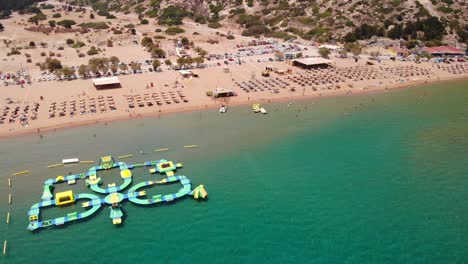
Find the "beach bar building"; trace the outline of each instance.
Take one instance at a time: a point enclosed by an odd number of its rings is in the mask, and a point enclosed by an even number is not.
[[[304,69],[321,68],[328,67],[332,61],[332,60],[327,59],[323,58],[316,57],[312,58],[296,59],[293,62],[293,66],[296,66]]]
[[[442,57],[447,56],[449,57],[454,56],[452,57],[459,56],[464,56],[465,54],[466,53],[457,48],[450,46],[438,46],[434,47],[428,47],[424,48],[424,51],[430,54],[431,56],[436,57]]]
[[[182,76],[184,78],[189,78],[193,76],[194,75],[192,71],[188,70],[180,70],[179,72]]]
[[[216,88],[213,92],[213,97],[215,98],[222,97],[226,97],[235,96],[236,94],[234,90],[233,89],[221,88]]]
[[[97,90],[98,89],[104,89],[121,88],[121,84],[119,79],[118,78],[114,76],[115,77],[109,77],[93,79],[92,80],[93,83]]]

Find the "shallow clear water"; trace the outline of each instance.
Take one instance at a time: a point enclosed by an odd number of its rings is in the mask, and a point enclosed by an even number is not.
[[[252,114],[249,107],[231,108],[226,115],[220,115],[216,110],[172,115],[65,130],[43,135],[0,140],[0,240],[8,239],[7,256],[0,256],[0,263],[128,263],[133,260],[142,263],[180,263],[184,262],[231,263],[467,263],[468,257],[468,90],[466,80],[372,95],[329,98],[294,103],[290,108],[285,104],[268,104],[269,115]],[[40,199],[43,179],[86,171],[89,165],[78,165],[49,169],[46,165],[58,163],[63,158],[78,157],[82,160],[95,160],[107,154],[117,156],[131,153],[136,155],[124,161],[130,163],[164,158],[185,163],[179,172],[190,178],[195,185],[204,184],[209,194],[208,201],[200,202],[187,198],[172,204],[146,208],[125,201],[123,205],[126,216],[122,227],[117,228],[110,222],[108,209],[104,208],[89,220],[32,233],[28,229],[27,209]],[[45,210],[44,216],[55,217],[81,209],[78,203],[73,207]],[[150,178],[143,169],[135,173],[135,183]],[[178,186],[151,190],[152,194],[173,192]],[[72,188],[77,192],[91,192],[79,182]],[[104,182],[118,181],[118,177],[105,174]],[[11,176],[15,171],[31,170],[23,176]],[[168,152],[154,153],[152,149],[170,147]],[[183,145],[199,144],[199,149],[184,149]],[[8,192],[13,196],[13,205],[8,205]],[[5,224],[8,209],[10,213],[10,225]],[[12,179],[12,189],[8,188],[8,176]],[[61,185],[59,190],[66,190],[69,185]]]

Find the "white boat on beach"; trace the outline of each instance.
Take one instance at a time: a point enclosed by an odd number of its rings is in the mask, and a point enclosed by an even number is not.
[[[267,114],[268,113],[266,109],[262,107],[261,109],[260,107],[260,112],[263,114]]]
[[[228,107],[223,105],[219,110],[220,113],[226,113],[228,108]]]

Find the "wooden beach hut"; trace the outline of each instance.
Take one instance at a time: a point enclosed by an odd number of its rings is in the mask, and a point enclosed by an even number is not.
[[[121,84],[119,78],[114,76],[115,77],[109,77],[92,79],[93,85],[94,85],[96,89],[104,89],[121,88]]]
[[[332,60],[326,59],[324,58],[315,57],[311,58],[297,59],[293,60],[293,66],[299,67],[305,69],[320,68],[324,68],[329,66],[332,62]]]

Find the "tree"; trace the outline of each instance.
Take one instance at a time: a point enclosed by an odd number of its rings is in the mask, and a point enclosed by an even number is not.
[[[48,21],[50,27],[56,27],[56,21],[55,20],[52,20]]]
[[[119,67],[121,71],[127,71],[128,70],[128,66],[127,65],[123,63],[123,65],[122,63]]]
[[[172,63],[170,59],[167,59],[164,61],[165,65],[170,66],[172,65]]]
[[[154,44],[152,38],[148,37],[144,37],[141,41],[141,45],[148,48],[149,47],[153,46]]]
[[[62,26],[65,28],[71,29],[73,25],[77,24],[76,23],[75,21],[66,19],[67,20],[62,20],[58,22],[57,21],[57,25]]]
[[[90,15],[90,19],[94,19],[95,17],[95,16],[92,12]]]
[[[204,58],[200,56],[198,57],[193,58],[193,63],[194,61],[197,65],[197,66],[203,63],[204,62]]]
[[[39,20],[40,21],[46,20],[46,15],[40,12],[33,16],[28,19],[29,22],[33,23],[38,24]]]
[[[41,63],[38,64],[40,65],[38,65],[41,71],[45,71],[47,68],[47,66],[45,62]]]
[[[319,48],[318,52],[320,56],[324,58],[328,58],[331,52],[329,49],[322,47],[323,48]]]
[[[54,75],[59,78],[62,76],[62,69],[58,69],[54,71]]]
[[[3,23],[2,25],[0,22],[0,31],[3,31],[4,29]]]
[[[92,70],[95,72],[93,69],[97,69],[99,71],[103,72],[107,72],[109,69],[109,59],[104,57],[102,58],[94,58],[90,59],[88,63],[90,67],[92,67]]]
[[[66,42],[66,44],[71,45],[75,43],[76,42],[72,39],[67,39]]]
[[[110,69],[113,73],[116,73],[118,69],[118,68],[117,64],[111,64]]]
[[[188,38],[186,37],[182,37],[181,40],[182,45],[186,46],[190,44],[188,43],[190,43]]]
[[[389,31],[388,32],[387,36],[390,38],[395,39],[400,39],[403,33],[403,26],[401,24],[397,24]]]
[[[89,67],[90,71],[96,74],[99,73],[99,69],[97,64],[89,64]]]
[[[158,60],[153,60],[152,65],[154,70],[158,70],[156,69],[159,68],[161,66],[161,62]]]
[[[130,66],[133,71],[139,70],[141,69],[141,65],[140,63],[132,62]]]
[[[99,53],[95,46],[93,46],[89,49],[91,50],[88,50],[87,54],[90,56],[95,55]]]
[[[166,54],[165,51],[159,48],[153,48],[151,52],[151,56],[154,58],[165,58]]]
[[[436,39],[437,40],[441,40],[446,32],[445,31],[445,27],[440,21],[437,17],[431,17],[426,20],[421,21],[422,26],[422,30],[424,33],[424,38],[427,40],[432,40]]]
[[[194,63],[194,59],[190,57],[186,58],[185,59],[186,64],[190,65]]]
[[[120,61],[118,57],[114,56],[113,56],[109,58],[109,60],[112,64],[116,64],[117,65]]]
[[[202,56],[200,57],[204,57],[209,54],[208,53],[206,50],[202,49],[198,52],[198,55]]]
[[[181,57],[177,59],[177,64],[182,67],[183,66],[186,64],[187,64],[187,62],[185,58]]]
[[[302,58],[303,56],[302,52],[300,52],[296,54],[296,58]]]
[[[134,35],[136,35],[136,29],[132,28],[131,30],[131,34]]]
[[[57,59],[53,59],[49,57],[47,59],[46,57],[45,64],[46,68],[50,71],[54,71],[55,70],[60,69],[62,68],[61,61],[60,61]]]
[[[83,64],[79,66],[78,70],[78,74],[84,77],[85,79],[88,74],[89,74],[90,70],[89,66]]]
[[[142,19],[140,22],[140,24],[144,25],[149,24],[149,21],[146,19]]]
[[[107,44],[107,47],[113,47],[113,43],[111,39],[108,39],[107,42],[106,46]]]
[[[35,47],[36,45],[34,41],[30,41],[29,44],[30,47]]]
[[[75,71],[75,70],[67,66],[66,66],[64,67],[63,67],[62,71],[61,69],[63,76],[64,74],[65,78],[69,79],[70,77],[74,75]]]

